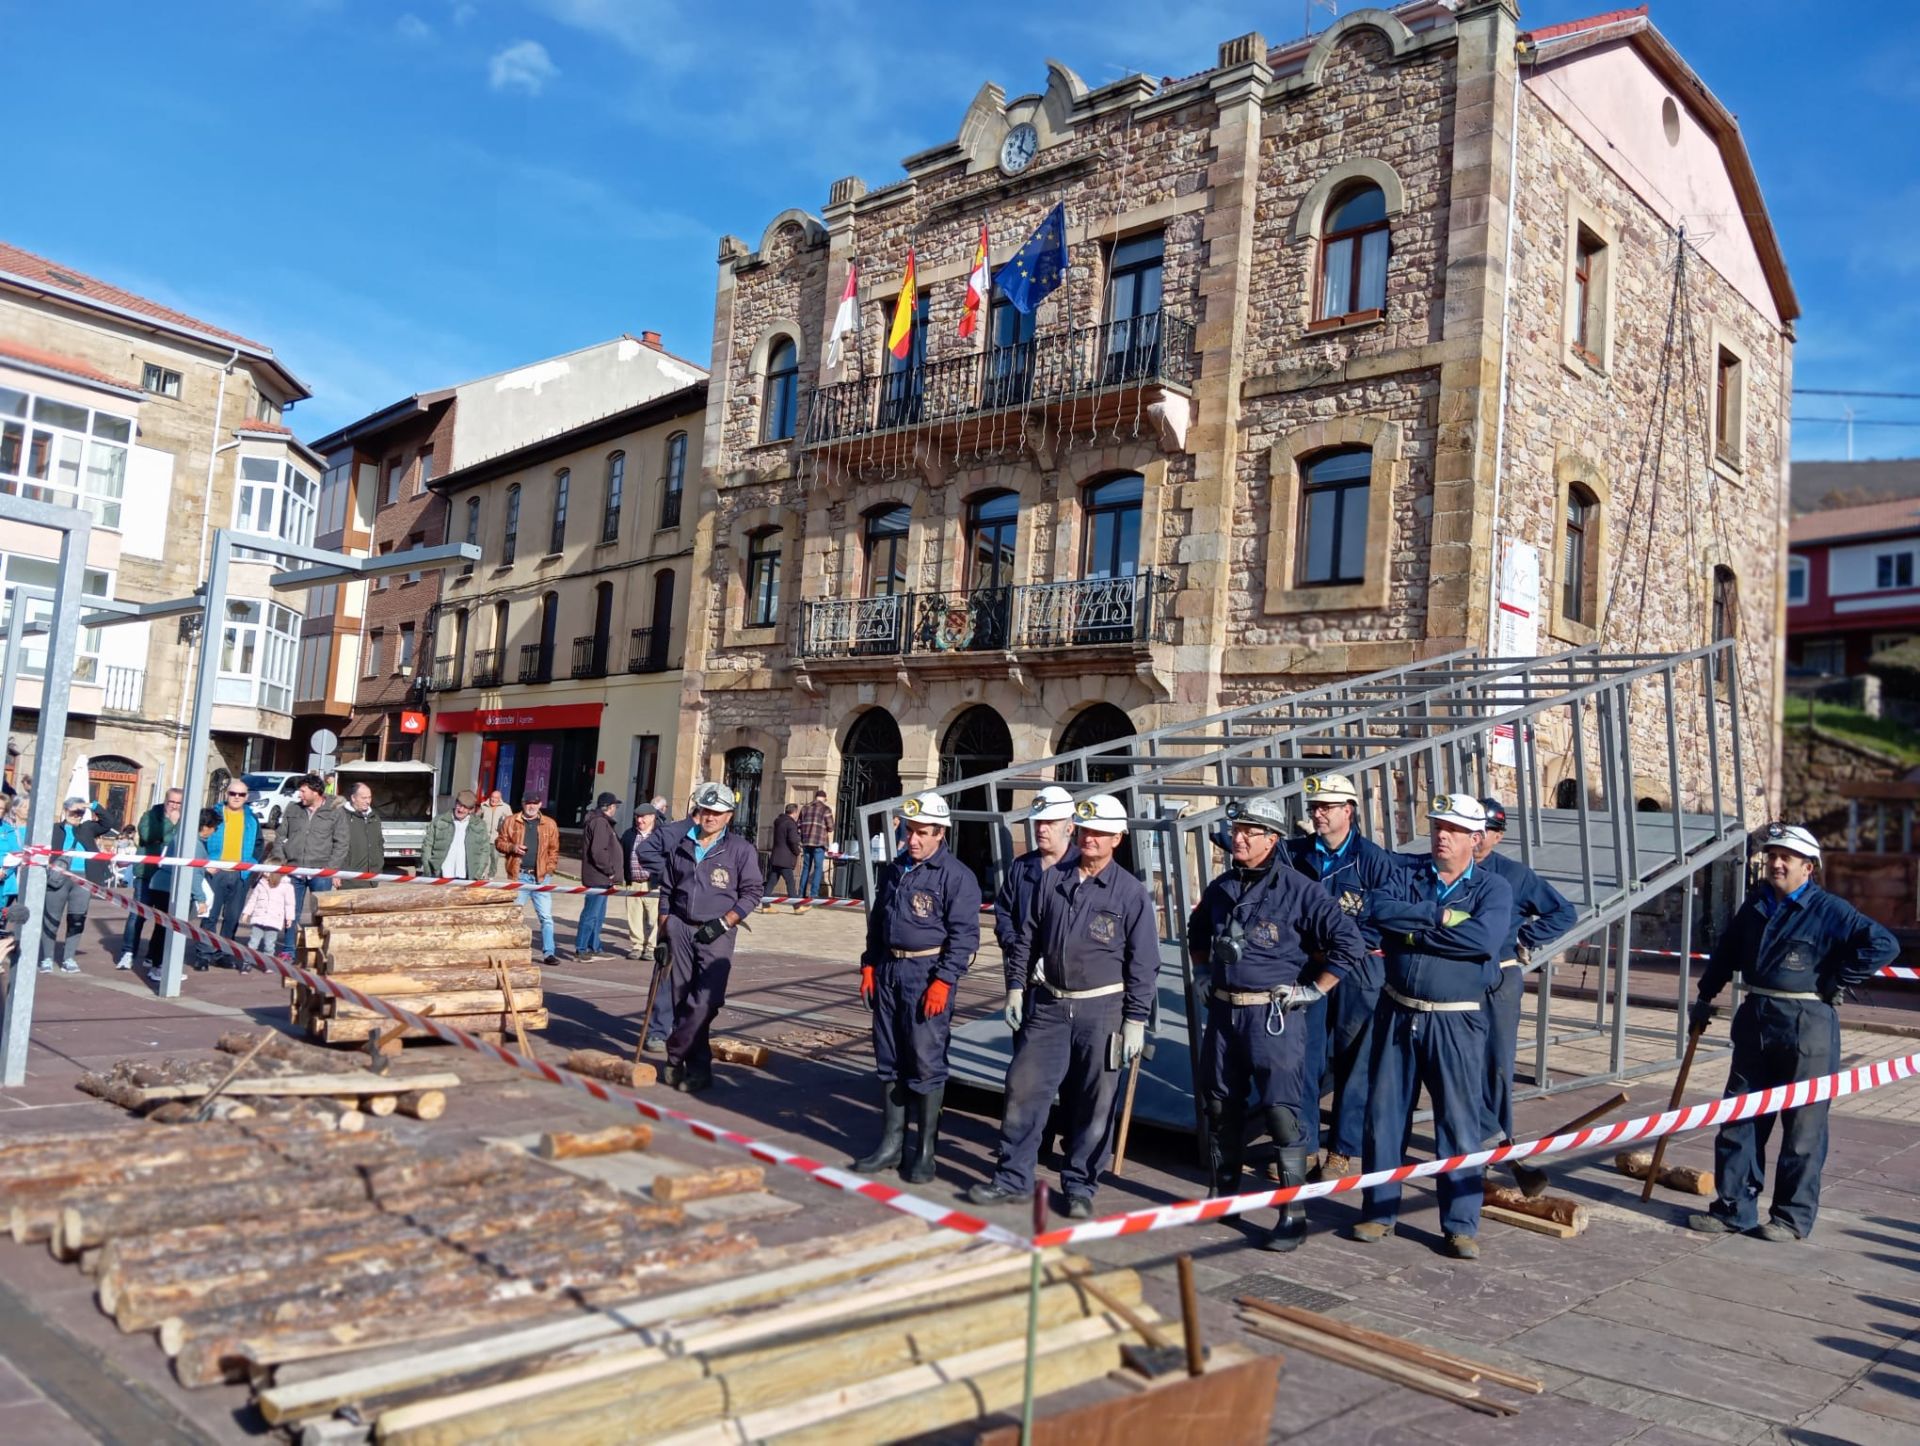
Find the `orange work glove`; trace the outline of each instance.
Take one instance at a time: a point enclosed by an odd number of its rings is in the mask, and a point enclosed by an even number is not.
[[[945,1012],[950,1002],[952,987],[944,981],[937,978],[931,981],[921,1002],[921,1016],[923,1020],[932,1018]]]
[[[875,968],[870,965],[862,965],[859,992],[861,1000],[870,1010],[876,1008],[876,991]]]

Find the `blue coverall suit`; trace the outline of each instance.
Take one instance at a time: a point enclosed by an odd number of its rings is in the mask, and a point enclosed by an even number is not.
[[[1837,1002],[1842,987],[1861,983],[1898,956],[1899,945],[1893,934],[1811,880],[1783,900],[1768,883],[1753,889],[1714,949],[1699,986],[1699,999],[1710,1002],[1737,971],[1749,990],[1730,1023],[1733,1052],[1725,1095],[1733,1096],[1827,1074],[1836,1069],[1840,1051]],[[1818,1210],[1821,1172],[1827,1150],[1827,1101],[1781,1112],[1781,1139],[1770,1215],[1804,1238],[1811,1233]],[[1720,1126],[1715,1143],[1716,1198],[1709,1209],[1739,1230],[1754,1229],[1765,1175],[1765,1153],[1776,1117],[1768,1115]]]
[[[1430,863],[1405,871],[1368,896],[1368,914],[1380,931],[1385,955],[1385,981],[1370,1045],[1371,1086],[1363,1158],[1367,1172],[1404,1163],[1418,1094],[1424,1085],[1432,1104],[1439,1158],[1478,1151],[1484,1122],[1489,992],[1497,982],[1498,950],[1508,935],[1512,893],[1502,876],[1475,863],[1450,885],[1443,885]],[[1442,1227],[1447,1235],[1476,1236],[1481,1212],[1484,1170],[1473,1168],[1437,1177]],[[1391,1224],[1397,1217],[1402,1187],[1391,1183],[1366,1190],[1363,1218]],[[1461,910],[1467,917],[1450,927],[1443,922],[1445,911]]]
[[[1555,941],[1574,927],[1577,917],[1573,904],[1523,862],[1495,851],[1475,865],[1505,878],[1514,897],[1509,927],[1498,957],[1499,979],[1488,999],[1490,1009],[1486,1104],[1487,1120],[1482,1143],[1503,1143],[1513,1139],[1513,1080],[1517,1051],[1517,1038],[1524,997],[1524,970],[1516,956],[1519,945],[1532,950]]]
[[[1070,857],[1043,874],[1030,915],[1004,946],[1006,988],[1028,990],[1024,1021],[1014,1038],[994,1184],[1016,1195],[1031,1192],[1042,1131],[1056,1093],[1060,1095],[1066,1145],[1060,1183],[1067,1196],[1091,1199],[1107,1157],[1120,1070],[1113,1066],[1113,1040],[1127,1020],[1145,1023],[1151,1018],[1159,965],[1158,935],[1153,904],[1144,883],[1111,860],[1093,877],[1081,880],[1078,859]],[[1031,960],[1045,958],[1045,979],[1033,982]]]
[[[974,873],[944,846],[917,865],[904,851],[879,869],[875,899],[867,917],[867,940],[861,963],[875,968],[872,1034],[877,1078],[884,1082],[898,1081],[909,1093],[924,1095],[943,1088],[948,1078],[947,1055],[954,1004],[929,1018],[921,1018],[921,1003],[930,983],[937,978],[954,990],[978,952],[981,893]]]
[[[1284,985],[1317,980],[1323,968],[1337,975],[1340,992],[1365,963],[1368,954],[1359,928],[1327,893],[1275,854],[1262,869],[1231,868],[1208,884],[1188,921],[1188,947],[1197,969],[1206,971],[1206,1014],[1201,1054],[1202,1092],[1212,1125],[1215,1191],[1229,1192],[1237,1186],[1243,1151],[1248,1091],[1278,1149],[1298,1146],[1318,1110],[1317,1071],[1309,1072],[1307,1009],[1289,1016],[1276,992]],[[1237,940],[1243,952],[1236,963],[1215,958],[1217,939]],[[1299,1166],[1304,1184],[1304,1147]]]
[[[645,1039],[665,1039],[672,1029],[675,991],[672,983],[671,966],[674,952],[665,946],[664,919],[663,914],[659,923],[660,941],[655,964],[656,969],[666,969],[668,974],[663,987],[655,990],[654,1004],[645,1026]],[[657,849],[662,857],[676,846],[679,840],[694,831],[694,822],[690,817],[670,824],[662,819],[648,835],[649,840],[658,839]],[[665,893],[664,886],[658,875],[650,875],[649,886],[656,895]],[[648,855],[643,849],[643,859]]]
[[[641,860],[662,895],[661,928],[672,957],[673,1026],[666,1043],[669,1065],[683,1068],[691,1079],[711,1076],[710,1029],[724,1003],[737,931],[729,928],[707,944],[693,938],[703,924],[731,912],[741,919],[749,919],[760,904],[764,884],[757,851],[747,840],[727,830],[703,850],[693,829],[676,829],[656,829],[641,847]]]
[[[1367,950],[1362,962],[1328,998],[1309,1007],[1305,1034],[1307,1078],[1314,1091],[1313,1106],[1303,1113],[1304,1141],[1310,1155],[1318,1151],[1321,1141],[1319,1099],[1331,1090],[1334,1096],[1329,1153],[1356,1157],[1362,1152],[1369,1091],[1369,1042],[1384,975],[1379,928],[1362,913],[1365,895],[1404,870],[1403,859],[1352,830],[1339,850],[1329,850],[1318,837],[1288,839],[1286,846],[1295,869],[1320,885],[1358,925]]]

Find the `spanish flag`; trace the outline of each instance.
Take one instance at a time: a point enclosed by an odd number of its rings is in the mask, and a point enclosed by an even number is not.
[[[888,338],[888,351],[896,358],[904,360],[911,354],[912,331],[916,306],[916,271],[914,253],[911,246]]]

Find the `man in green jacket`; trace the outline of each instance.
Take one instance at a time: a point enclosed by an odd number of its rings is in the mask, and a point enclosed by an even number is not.
[[[452,809],[435,817],[428,826],[423,847],[423,868],[428,875],[477,880],[489,878],[495,852],[492,838],[486,831],[483,818],[477,812],[479,805],[477,796],[472,790],[463,790],[456,796]]]
[[[352,872],[381,872],[385,864],[385,847],[382,821],[373,807],[371,787],[362,781],[354,785],[348,794],[347,813],[348,846],[346,868]],[[340,887],[349,889],[373,887],[373,882],[343,880]]]

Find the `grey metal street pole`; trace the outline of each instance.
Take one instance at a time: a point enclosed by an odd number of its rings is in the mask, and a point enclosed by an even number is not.
[[[22,657],[25,604],[29,598],[50,596],[43,590],[16,585],[13,590],[13,599],[8,622],[4,666],[0,674],[0,725],[11,736],[13,714]]]

